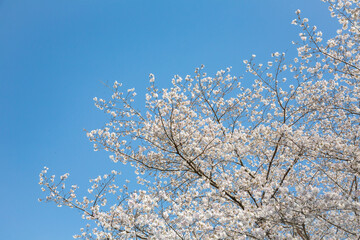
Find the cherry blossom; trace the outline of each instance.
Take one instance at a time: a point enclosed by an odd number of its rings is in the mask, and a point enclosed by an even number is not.
[[[58,205],[78,209],[90,223],[74,238],[92,239],[360,239],[360,65],[360,2],[356,0],[324,0],[332,16],[338,20],[339,28],[335,37],[325,40],[321,32],[296,10],[296,19],[291,22],[300,27],[299,42],[294,42],[299,56],[288,61],[283,53],[275,52],[266,64],[256,63],[256,54],[244,62],[247,71],[242,78],[230,74],[230,68],[218,71],[214,76],[208,76],[204,71],[204,65],[196,69],[193,76],[174,76],[171,88],[157,88],[154,74],[150,74],[148,91],[146,95],[146,111],[139,111],[134,101],[136,94],[134,89],[122,89],[121,83],[115,82],[110,100],[94,98],[96,107],[110,116],[105,127],[87,132],[88,139],[94,144],[94,149],[109,151],[111,161],[130,165],[137,175],[139,190],[130,191],[117,170],[90,180],[89,195],[81,198],[77,195],[77,184],[66,188],[65,183],[70,174],[63,174],[59,180],[49,175],[46,167],[40,174],[40,184],[47,195],[43,200],[54,202]]]

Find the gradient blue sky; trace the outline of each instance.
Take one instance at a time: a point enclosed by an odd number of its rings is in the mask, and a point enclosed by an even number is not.
[[[336,26],[328,15],[327,7],[317,0],[153,0],[0,0],[0,145],[2,172],[0,176],[1,191],[0,198],[0,238],[8,240],[28,239],[41,240],[57,240],[72,239],[72,235],[78,233],[83,224],[78,212],[50,204],[38,203],[36,199],[42,195],[38,183],[38,174],[46,164],[54,174],[71,173],[70,180],[85,189],[88,179],[105,173],[112,168],[125,172],[124,177],[132,178],[128,168],[112,164],[105,153],[94,152],[85,135],[84,128],[89,130],[103,126],[106,116],[94,107],[92,97],[109,97],[109,90],[100,82],[111,83],[116,80],[124,83],[125,87],[135,87],[140,96],[138,104],[143,106],[143,96],[149,73],[154,73],[159,86],[166,87],[174,74],[192,74],[195,67],[204,64],[210,73],[233,65],[233,74],[241,75],[242,60],[255,54],[263,61],[267,61],[271,52],[288,50],[290,55],[294,53],[291,40],[298,40],[298,29],[289,23],[295,18],[294,11],[299,8],[316,25],[331,36]]]

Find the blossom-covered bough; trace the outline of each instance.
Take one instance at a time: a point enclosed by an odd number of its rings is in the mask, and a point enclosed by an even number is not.
[[[77,185],[66,191],[64,182],[68,174],[62,176],[59,183],[54,176],[48,177],[46,167],[40,175],[40,183],[48,194],[45,200],[78,209],[90,223],[76,238],[91,239],[360,239],[360,147],[360,52],[360,2],[356,0],[327,0],[331,15],[338,18],[340,27],[335,38],[323,41],[322,34],[297,12],[297,18],[292,22],[302,29],[298,46],[298,57],[288,64],[283,53],[274,53],[271,61],[264,65],[255,63],[255,55],[245,63],[248,72],[254,79],[253,85],[249,87],[239,85],[243,78],[230,76],[229,69],[217,73],[214,77],[206,76],[202,67],[195,71],[195,76],[175,76],[170,89],[160,89],[155,86],[154,76],[150,74],[150,86],[146,95],[146,111],[139,111],[133,103],[135,94],[133,89],[123,92],[119,83],[114,82],[112,100],[94,99],[98,108],[110,114],[111,118],[105,128],[87,132],[95,148],[110,151],[113,162],[130,163],[137,173],[141,191],[129,191],[126,186],[122,187],[115,179],[119,173],[115,171],[92,180],[92,185],[89,190],[91,197],[77,198],[76,193]]]

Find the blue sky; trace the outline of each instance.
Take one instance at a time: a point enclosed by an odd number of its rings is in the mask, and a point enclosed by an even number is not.
[[[192,74],[195,68],[203,64],[210,73],[232,66],[234,75],[240,75],[243,68],[242,60],[256,54],[260,61],[267,61],[273,51],[288,51],[290,56],[294,53],[291,41],[298,39],[298,28],[290,24],[295,17],[294,11],[298,9],[325,33],[331,36],[336,26],[334,19],[329,18],[326,5],[316,0],[169,0],[0,0],[0,145],[2,172],[0,176],[1,193],[0,202],[0,238],[10,240],[24,239],[45,240],[56,240],[71,239],[83,225],[79,213],[71,209],[58,208],[53,204],[38,203],[37,199],[42,196],[38,182],[38,174],[45,165],[56,175],[71,172],[70,181],[86,188],[88,180],[113,168],[122,171],[125,178],[131,178],[131,171],[119,164],[112,164],[105,153],[93,151],[83,129],[91,130],[103,126],[107,117],[93,106],[92,97],[109,97],[109,90],[101,83],[123,82],[126,88],[135,87],[139,93],[138,104],[143,107],[143,96],[149,73],[155,73],[159,87],[167,87],[173,75]]]

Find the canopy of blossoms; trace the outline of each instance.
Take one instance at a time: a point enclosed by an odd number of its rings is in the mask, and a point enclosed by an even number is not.
[[[74,238],[93,239],[309,239],[360,239],[360,190],[359,186],[360,168],[360,2],[356,0],[325,0],[332,16],[338,19],[340,26],[334,38],[323,41],[322,33],[297,11],[297,18],[292,23],[301,27],[300,40],[297,44],[298,57],[290,61],[285,59],[285,53],[274,53],[271,60],[265,64],[255,63],[255,55],[245,62],[247,72],[243,78],[230,75],[230,69],[220,71],[214,76],[208,76],[204,71],[203,66],[196,70],[194,76],[174,76],[170,89],[161,89],[156,86],[155,77],[151,75],[146,101],[146,111],[139,111],[134,103],[135,89],[122,90],[120,83],[114,82],[111,100],[94,99],[97,107],[111,116],[105,128],[91,131],[87,133],[96,150],[103,149],[110,152],[112,161],[131,165],[137,174],[141,190],[130,191],[116,180],[119,174],[116,170],[92,180],[88,197],[77,198],[75,185],[66,190],[64,183],[69,174],[62,175],[59,181],[47,174],[47,167],[40,175],[40,183],[47,194],[45,200],[80,210],[90,224]],[[244,79],[254,81],[249,87],[241,84]]]

